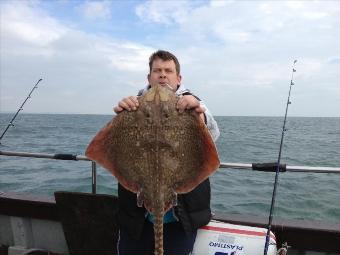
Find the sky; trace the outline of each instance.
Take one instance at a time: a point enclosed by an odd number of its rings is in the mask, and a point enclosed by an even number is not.
[[[112,109],[120,99],[135,94],[147,84],[148,58],[156,50],[163,49],[174,53],[181,62],[182,83],[204,101],[213,115],[226,116],[284,116],[292,71],[293,60],[297,60],[288,116],[325,117],[340,117],[340,1],[224,1],[220,0],[172,1],[93,1],[59,0],[9,1],[1,0],[0,5],[0,112],[15,112],[38,80],[43,79],[24,107],[25,113],[58,113],[113,114]]]

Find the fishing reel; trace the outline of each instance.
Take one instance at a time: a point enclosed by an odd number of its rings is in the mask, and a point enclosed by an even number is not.
[[[277,251],[277,255],[287,255],[288,253],[288,248],[290,248],[290,245],[289,247],[286,241],[285,243],[283,243],[281,248]]]

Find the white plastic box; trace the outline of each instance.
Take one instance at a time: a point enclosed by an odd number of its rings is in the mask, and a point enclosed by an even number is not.
[[[212,221],[207,225],[202,227],[198,231],[195,244],[194,243],[193,255],[263,255],[264,251],[265,241],[267,230],[268,229],[255,227],[236,225],[216,221]],[[275,255],[277,251],[275,235],[271,231],[271,236],[269,244],[268,255]]]

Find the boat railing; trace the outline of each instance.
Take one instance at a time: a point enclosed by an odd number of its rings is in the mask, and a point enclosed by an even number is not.
[[[38,153],[34,153],[11,151],[0,151],[0,155],[7,156],[25,157],[34,158],[39,158],[61,160],[86,161],[91,161],[92,179],[92,193],[96,195],[97,179],[97,170],[96,163],[83,155],[65,154],[54,154]],[[271,172],[275,172],[277,167],[276,163],[230,163],[222,162],[220,164],[220,168],[250,170]],[[308,166],[291,166],[284,164],[280,164],[280,168],[279,168],[281,172],[300,172],[323,173],[340,173],[340,167],[336,167]]]
[[[21,152],[13,151],[0,151],[0,155],[7,156],[25,157],[34,158],[52,159],[59,160],[63,160],[84,161],[91,161],[92,179],[92,193],[96,195],[97,179],[97,171],[96,162],[92,161],[85,156],[81,155],[67,154],[56,154],[36,153]]]

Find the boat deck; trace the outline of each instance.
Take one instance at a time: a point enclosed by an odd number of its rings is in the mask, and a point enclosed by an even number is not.
[[[33,248],[38,248],[44,250],[32,254],[53,254],[98,254],[99,249],[101,254],[115,254],[114,249],[117,238],[118,229],[115,214],[118,208],[117,198],[115,196],[83,193],[63,192],[56,192],[56,198],[44,198],[28,195],[8,193],[0,193],[0,255],[11,255],[22,254]],[[307,254],[314,255],[329,254],[340,254],[340,224],[300,220],[285,220],[276,218],[273,222],[272,230],[276,236],[278,245],[287,242],[290,247],[288,255]],[[262,217],[235,215],[216,214],[213,219],[234,224],[262,227],[266,227],[267,219]]]

